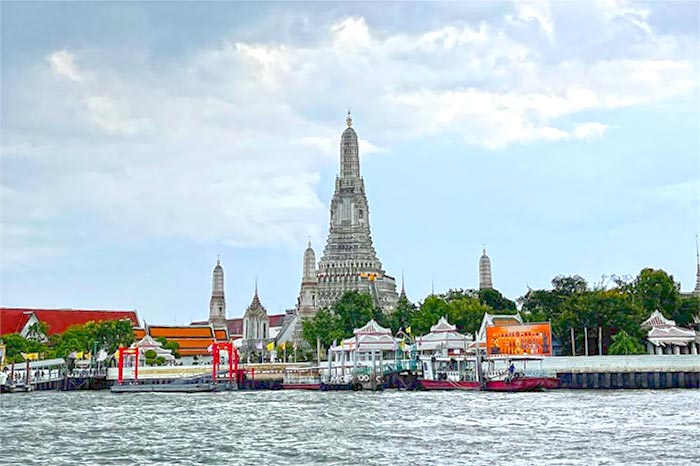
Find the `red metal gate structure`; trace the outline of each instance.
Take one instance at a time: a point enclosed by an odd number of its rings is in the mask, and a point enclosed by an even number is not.
[[[238,352],[232,340],[227,342],[216,342],[212,343],[212,352],[213,356],[212,365],[212,372],[213,382],[216,383],[218,379],[218,370],[220,362],[220,354],[222,350],[228,353],[228,378],[229,382],[232,382],[234,373],[236,374],[236,379],[237,383],[240,382],[240,376],[238,368],[239,358]]]
[[[133,355],[135,359],[134,360],[134,380],[137,381],[138,379],[138,372],[139,348],[128,348],[120,347],[118,350],[118,377],[117,381],[120,386],[123,382],[123,373],[124,355]]]

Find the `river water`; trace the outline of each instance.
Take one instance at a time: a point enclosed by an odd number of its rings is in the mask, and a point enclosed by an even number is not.
[[[558,391],[539,393],[429,392],[387,391],[383,393],[265,391],[191,394],[112,394],[108,392],[41,392],[0,395],[0,465],[291,465],[462,465],[696,465],[700,463],[700,390],[619,391]]]

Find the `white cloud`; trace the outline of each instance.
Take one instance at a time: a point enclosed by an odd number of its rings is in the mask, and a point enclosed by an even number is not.
[[[3,178],[27,202],[3,204],[3,223],[29,229],[41,214],[75,212],[106,227],[123,229],[129,234],[172,235],[237,244],[303,243],[308,235],[320,230],[319,219],[325,223],[325,202],[316,195],[321,170],[337,164],[339,137],[344,127],[344,109],[352,108],[363,155],[388,152],[395,141],[457,133],[465,142],[497,150],[521,142],[589,139],[606,134],[605,112],[623,107],[644,105],[694,92],[697,88],[697,47],[673,36],[637,34],[619,47],[635,51],[631,56],[612,56],[600,49],[600,57],[581,58],[556,50],[555,17],[545,4],[521,4],[516,15],[521,24],[484,22],[470,25],[455,20],[418,32],[376,30],[361,17],[345,18],[325,26],[326,34],[316,42],[303,44],[237,40],[195,50],[160,69],[156,62],[145,62],[146,69],[82,59],[80,68],[71,51],[57,50],[47,58],[54,74],[83,85],[66,87],[64,82],[47,83],[29,69],[20,82],[6,83],[23,98],[22,109],[7,113],[5,120],[18,124],[22,131],[3,131],[3,154],[9,162],[31,160],[34,184]],[[551,39],[546,50],[524,39],[522,23],[535,22]],[[644,12],[608,9],[603,15],[614,29],[619,21],[647,21]],[[23,111],[28,108],[68,109],[57,138],[55,113],[37,114]],[[592,112],[596,121],[571,127],[569,117]]]
[[[608,126],[604,124],[597,122],[587,122],[578,125],[574,128],[573,135],[576,139],[590,139],[599,138],[603,136],[607,130]]]
[[[75,61],[75,56],[66,50],[61,50],[52,53],[47,58],[53,72],[60,76],[76,82],[83,82],[85,78]]]
[[[138,133],[147,129],[149,125],[148,120],[141,118],[132,118],[129,114],[128,106],[125,102],[121,102],[107,96],[89,96],[85,100],[90,115],[90,119],[98,126],[109,133],[131,135]]]
[[[521,0],[516,3],[517,19],[512,18],[512,16],[508,16],[507,19],[514,22],[519,21],[525,23],[535,22],[544,33],[551,39],[554,37],[554,21],[552,17],[548,0]]]

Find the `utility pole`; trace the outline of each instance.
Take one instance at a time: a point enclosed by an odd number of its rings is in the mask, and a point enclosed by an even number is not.
[[[570,330],[571,348],[572,356],[576,356],[576,352],[575,341],[574,331],[573,326]]]

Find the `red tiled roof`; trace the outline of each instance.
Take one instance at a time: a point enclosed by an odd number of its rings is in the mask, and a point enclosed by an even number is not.
[[[30,318],[32,313],[31,311],[24,309],[16,309],[0,308],[0,335],[3,335],[15,333],[19,333],[24,327]]]
[[[243,318],[236,318],[232,319],[227,319],[226,323],[228,330],[230,336],[241,335],[243,334]]]
[[[278,314],[276,315],[270,315],[269,318],[269,324],[270,328],[277,327],[281,327],[283,324],[286,314]]]
[[[34,313],[37,318],[40,322],[45,322],[48,326],[48,335],[64,333],[70,326],[77,325],[81,325],[91,321],[97,322],[127,319],[131,320],[134,327],[139,325],[136,311],[114,310],[88,310],[66,309],[40,309],[18,308],[0,308],[0,321],[3,321],[2,325],[4,334],[4,328],[5,314],[9,315],[18,312],[25,312]]]

